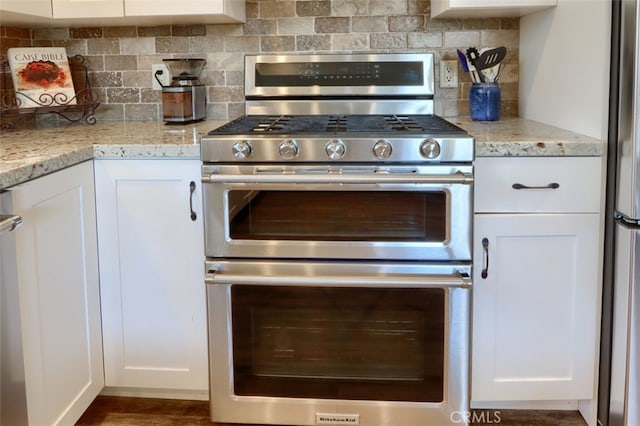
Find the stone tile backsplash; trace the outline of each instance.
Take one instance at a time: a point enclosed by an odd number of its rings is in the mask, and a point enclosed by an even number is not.
[[[245,54],[262,53],[324,53],[433,52],[436,64],[436,113],[443,116],[468,115],[468,93],[471,81],[459,66],[459,84],[457,88],[443,89],[438,87],[440,59],[457,59],[456,49],[470,46],[489,47],[505,45],[509,52],[500,80],[502,92],[502,112],[504,116],[518,116],[518,66],[519,18],[499,19],[430,20],[430,0],[246,0],[247,20],[245,24],[185,25],[142,27],[36,28],[31,29],[0,27],[0,53],[13,46],[63,46],[69,55],[81,54],[87,58],[93,86],[99,95],[101,103],[96,115],[98,120],[162,120],[161,91],[152,89],[151,67],[166,58],[201,57],[208,61],[200,80],[207,85],[208,96],[207,115],[208,119],[231,119],[244,113],[243,93],[244,89],[243,59]]]

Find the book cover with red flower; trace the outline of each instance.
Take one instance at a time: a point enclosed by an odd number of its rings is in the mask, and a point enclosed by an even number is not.
[[[11,48],[7,50],[7,55],[16,93],[16,99],[20,108],[29,108],[47,106],[72,105],[76,104],[74,87],[65,48],[59,47],[35,47],[31,48]]]

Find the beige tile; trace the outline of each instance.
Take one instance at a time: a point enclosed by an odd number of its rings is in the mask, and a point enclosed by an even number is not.
[[[363,51],[369,49],[369,34],[363,34],[351,33],[349,34],[335,34],[332,36],[333,44],[333,50],[338,51],[345,51],[349,52],[354,51]]]

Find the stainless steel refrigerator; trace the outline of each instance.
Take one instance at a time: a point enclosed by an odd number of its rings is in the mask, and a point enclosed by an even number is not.
[[[604,426],[640,426],[640,113],[639,44],[640,0],[614,0],[612,4],[612,45],[609,120],[607,207],[605,234],[605,255],[600,375],[598,414],[598,423]]]

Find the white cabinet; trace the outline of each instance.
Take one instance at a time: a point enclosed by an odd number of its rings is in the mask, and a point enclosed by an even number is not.
[[[22,332],[20,316],[19,287],[17,276],[17,267],[15,243],[15,227],[19,218],[12,214],[12,205],[9,192],[1,192],[0,197],[0,421],[1,425],[28,426],[22,340]]]
[[[124,4],[122,0],[12,0],[0,0],[0,10],[3,22],[10,24],[29,24],[34,23],[39,24],[48,23],[53,24],[58,22],[73,23],[69,19],[104,18],[124,18]]]
[[[512,17],[521,16],[539,11],[557,5],[557,0],[431,0],[431,18],[478,18],[501,17]]]
[[[0,0],[0,10],[3,14],[3,22],[5,13],[13,13],[38,16],[51,18],[52,16],[51,0]]]
[[[51,0],[54,19],[80,18],[124,17],[124,7],[123,0]]]
[[[10,189],[13,212],[22,216],[24,222],[15,234],[25,373],[29,425],[70,425],[78,419],[102,389],[104,381],[103,373],[94,188],[92,162],[86,162],[28,182]]]
[[[0,9],[3,25],[27,25],[31,24],[44,25],[99,25],[103,26],[124,25],[202,24],[209,23],[237,23],[244,22],[246,17],[245,0],[190,0],[179,2],[171,0],[27,0],[0,0]]]
[[[206,15],[210,16],[210,22],[214,22],[215,16],[220,17],[220,22],[229,22],[229,18],[238,22],[244,22],[245,18],[245,0],[186,0],[178,2],[174,0],[124,0],[125,4],[125,12],[126,16],[167,16]]]
[[[96,177],[102,313],[106,387],[134,388],[149,396],[163,392],[168,395],[206,398],[208,386],[206,311],[206,297],[204,279],[204,243],[201,201],[201,163],[197,160],[170,159],[154,160],[106,160],[95,160]]]
[[[601,262],[600,250],[602,225],[599,204],[601,189],[601,159],[594,157],[579,158],[479,158],[476,162],[476,211],[474,223],[474,268],[472,366],[472,401],[564,401],[591,400],[595,398],[599,325]]]

